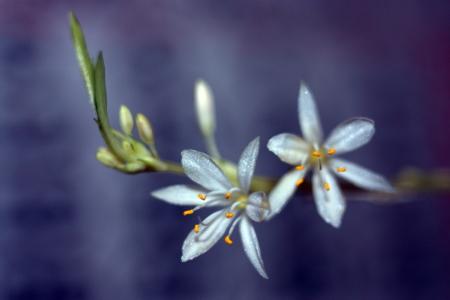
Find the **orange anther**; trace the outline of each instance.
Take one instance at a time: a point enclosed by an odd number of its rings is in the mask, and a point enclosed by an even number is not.
[[[198,224],[194,226],[194,231],[197,233],[199,233],[200,229],[199,231],[199,225]]]
[[[324,183],[324,186],[327,191],[331,190],[330,189],[330,187],[328,183]]]
[[[206,196],[202,195],[203,194],[198,194],[198,197],[202,200],[206,200]]]
[[[229,191],[228,193],[226,193],[224,197],[227,199],[229,199],[231,194]]]
[[[346,170],[346,168],[337,168],[337,172],[345,172]]]
[[[321,155],[319,152],[315,151],[312,153],[313,156],[320,157]]]
[[[183,214],[185,216],[191,214],[195,213],[194,212],[194,210],[186,210],[188,211],[184,211]]]
[[[296,182],[296,186],[297,186],[301,185],[304,181],[304,179],[300,179]]]
[[[335,148],[331,148],[328,152],[329,155],[332,155],[336,153],[336,152]]]
[[[301,165],[294,168],[297,170],[300,170],[304,169],[304,165]]]
[[[228,218],[230,218],[234,216],[234,214],[232,213],[227,213],[226,216]]]
[[[229,236],[227,235],[224,240],[225,240],[225,242],[231,245],[232,243],[233,245],[233,241],[231,241]]]

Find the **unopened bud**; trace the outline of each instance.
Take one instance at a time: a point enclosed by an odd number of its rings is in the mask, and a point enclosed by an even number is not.
[[[127,135],[131,135],[134,125],[134,123],[132,115],[130,111],[127,106],[123,105],[120,108],[119,114],[120,124],[122,131]]]
[[[120,163],[116,157],[108,150],[99,149],[99,152],[96,153],[96,158],[103,164],[108,167],[115,167],[119,165]]]
[[[137,114],[136,117],[136,124],[138,131],[140,137],[142,141],[150,145],[154,145],[154,136],[153,129],[150,122],[149,121],[143,114]]]
[[[204,136],[210,136],[214,133],[216,124],[215,117],[214,99],[213,94],[208,84],[204,80],[200,79],[196,81],[195,90],[195,107],[197,116],[198,124],[200,130]]]
[[[130,142],[126,141],[123,141],[122,143],[122,147],[125,152],[130,155],[132,155],[134,152],[134,150]]]

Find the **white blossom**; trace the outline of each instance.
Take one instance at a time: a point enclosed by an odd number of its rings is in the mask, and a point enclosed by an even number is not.
[[[334,174],[345,179],[361,188],[374,191],[391,192],[395,190],[384,177],[358,165],[334,156],[354,150],[369,142],[375,131],[374,122],[366,118],[354,118],[346,121],[336,127],[323,143],[322,139],[323,135],[318,112],[314,98],[306,85],[302,81],[298,101],[298,111],[301,130],[303,134],[303,139],[293,134],[283,133],[275,136],[270,139],[267,146],[269,150],[276,154],[283,161],[296,167],[284,175],[269,194],[269,198],[271,205],[271,212],[267,219],[271,218],[280,212],[294,193],[296,189],[302,182],[307,172],[312,168],[312,185],[314,197],[319,214],[325,221],[335,227],[340,227],[341,219],[346,207],[346,202]]]
[[[229,244],[233,243],[230,237],[235,227],[239,222],[239,227],[244,250],[250,261],[262,277],[268,278],[264,267],[256,234],[253,225],[253,221],[260,222],[268,216],[270,205],[264,192],[255,192],[249,195],[250,186],[254,171],[259,149],[259,137],[249,143],[240,158],[238,166],[238,175],[239,187],[234,186],[215,162],[206,154],[193,150],[186,150],[182,152],[182,165],[186,175],[200,186],[177,185],[164,188],[154,191],[151,195],[170,204],[195,206],[195,208],[185,211],[183,215],[189,215],[204,207],[220,207],[220,210],[210,215],[206,219],[195,225],[193,230],[189,233],[183,245],[181,258],[183,262],[193,259],[209,250],[225,233],[229,227],[229,231],[224,240]]]

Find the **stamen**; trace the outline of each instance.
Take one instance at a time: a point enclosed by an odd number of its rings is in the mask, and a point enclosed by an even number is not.
[[[197,233],[199,233],[200,229],[199,231],[199,224],[198,224],[194,226],[194,231]]]
[[[224,199],[229,199],[229,198],[231,194],[229,191],[228,193],[226,193],[224,197],[226,198]]]
[[[227,235],[224,240],[225,240],[225,242],[231,245],[232,243],[233,245],[233,241],[231,241],[229,236]]]
[[[299,170],[300,170],[304,169],[304,165],[299,165],[301,166],[298,166],[294,169]]]
[[[203,194],[198,194],[198,197],[202,200],[206,200],[206,196],[202,195]]]
[[[234,214],[232,213],[227,213],[226,216],[228,218],[230,218],[234,216]]]
[[[331,148],[328,152],[329,155],[332,155],[336,153],[336,152],[335,148]]]
[[[183,214],[185,216],[191,214],[195,213],[194,212],[194,210],[186,210],[188,211],[184,211]]]
[[[324,186],[327,191],[331,190],[330,189],[330,187],[328,183],[324,183]]]
[[[346,168],[337,168],[337,172],[345,172],[346,170]]]
[[[304,181],[304,179],[300,179],[296,182],[296,186],[297,186],[301,185]]]
[[[321,172],[322,168],[322,163],[320,159],[318,160],[319,162],[319,169]]]
[[[319,152],[315,151],[312,153],[313,156],[320,157],[321,155]]]

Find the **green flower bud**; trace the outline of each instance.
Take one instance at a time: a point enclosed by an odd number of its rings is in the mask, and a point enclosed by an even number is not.
[[[120,108],[119,115],[120,125],[123,132],[127,135],[131,135],[132,129],[133,131],[134,123],[133,118],[131,113],[127,106],[123,105]]]

